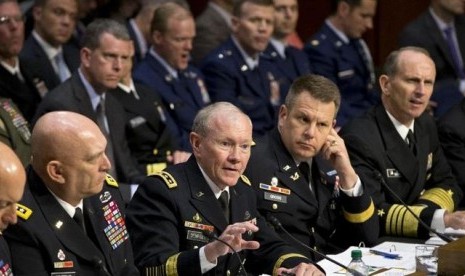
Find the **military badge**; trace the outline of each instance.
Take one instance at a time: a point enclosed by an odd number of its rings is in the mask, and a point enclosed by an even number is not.
[[[185,227],[195,229],[202,230],[200,231],[206,230],[210,232],[212,232],[214,231],[214,227],[211,225],[202,224],[194,222],[185,221],[184,224]]]
[[[104,217],[107,225],[104,229],[104,233],[109,241],[112,248],[114,249],[118,248],[121,244],[127,240],[129,236],[126,227],[125,223],[124,218],[116,202],[111,200],[109,203],[102,207],[104,213]]]
[[[57,258],[62,261],[65,260],[66,257],[62,249],[59,249],[58,253],[57,254]]]
[[[401,176],[400,172],[398,170],[391,168],[390,169],[386,169],[386,174],[388,178],[400,178]]]
[[[295,172],[295,174],[290,176],[290,178],[294,181],[298,180],[299,178],[300,177],[298,172]]]
[[[202,222],[202,219],[198,213],[196,213],[193,218],[194,222],[198,223]]]
[[[0,275],[5,276],[13,276],[13,274],[12,270],[11,265],[3,260],[0,260]]]
[[[62,227],[63,223],[60,219],[59,221],[56,222],[55,225],[56,228],[59,229]]]
[[[279,193],[287,195],[290,195],[292,190],[284,188],[280,187],[273,186],[261,183],[260,182],[259,187],[260,189],[273,192]]]
[[[101,203],[107,203],[111,198],[112,197],[110,192],[109,191],[105,191],[104,193],[99,196],[99,200],[100,198]]]
[[[276,177],[272,177],[271,182],[271,186],[277,187],[276,186],[278,185],[278,178]]]

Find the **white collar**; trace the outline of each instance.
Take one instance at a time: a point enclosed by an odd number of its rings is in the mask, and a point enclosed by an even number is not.
[[[330,29],[334,32],[335,32],[338,37],[346,44],[349,44],[350,42],[350,40],[345,33],[340,30],[333,25],[329,19],[326,19],[325,22]]]
[[[55,58],[55,56],[61,52],[62,52],[62,48],[61,46],[57,47],[54,47],[47,42],[34,30],[32,32],[33,37],[37,40],[38,43],[44,51],[47,57],[51,60]]]
[[[288,45],[284,43],[280,40],[278,40],[272,37],[270,40],[270,42],[274,47],[279,55],[284,59],[286,58],[285,50]]]
[[[259,54],[257,54],[256,58],[254,58],[249,55],[244,51],[239,42],[234,36],[232,36],[232,40],[236,47],[237,47],[243,58],[248,67],[252,70],[259,66]]]
[[[211,189],[217,199],[222,195],[220,194],[224,191],[227,191],[229,195],[229,186],[225,187],[225,189],[221,190],[209,177],[204,171],[200,165],[201,164],[197,163],[198,166],[207,183]]]
[[[414,134],[414,122],[413,120],[410,126],[408,126],[408,127],[399,122],[396,118],[385,109],[388,116],[391,121],[399,134],[402,138],[404,141],[410,129]]]

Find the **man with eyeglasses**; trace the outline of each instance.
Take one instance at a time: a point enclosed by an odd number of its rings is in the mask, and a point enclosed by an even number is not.
[[[41,98],[37,88],[40,84],[40,80],[33,78],[31,70],[33,66],[30,61],[17,57],[23,47],[24,37],[24,23],[20,8],[16,0],[0,0],[0,97],[11,99],[16,105],[27,120],[32,119],[38,104]]]
[[[70,77],[79,65],[79,50],[74,44],[68,43],[72,36],[75,29],[78,11],[78,5],[77,0],[36,0],[32,12],[34,20],[34,29],[25,42],[24,47],[21,52],[21,56],[25,58],[33,59],[36,63],[34,67],[34,72],[37,77],[43,81],[42,95],[51,90]]]

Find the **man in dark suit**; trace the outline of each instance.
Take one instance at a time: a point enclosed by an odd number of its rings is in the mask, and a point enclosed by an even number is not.
[[[202,60],[211,52],[227,40],[231,33],[231,22],[233,6],[233,0],[209,0],[206,9],[196,18],[196,35],[193,42],[192,58],[194,63],[200,65]]]
[[[182,133],[181,138],[183,146],[190,147],[188,138],[189,134],[195,114],[204,106],[210,102],[209,95],[203,80],[203,77],[198,69],[189,64],[189,55],[192,48],[192,41],[195,35],[195,24],[191,12],[176,3],[166,3],[159,6],[155,12],[151,27],[152,45],[145,59],[136,66],[133,75],[134,81],[142,83],[154,90],[158,92],[176,124],[179,132]]]
[[[430,53],[431,57],[435,63],[437,72],[435,90],[431,99],[437,104],[434,107],[434,115],[438,117],[443,114],[462,98],[465,93],[465,69],[464,65],[465,51],[465,4],[463,1],[451,0],[432,0],[429,9],[407,25],[399,35],[399,46],[416,46],[424,48]]]
[[[0,184],[0,202],[2,202],[2,207],[0,210],[0,275],[11,276],[12,274],[12,264],[10,251],[3,235],[3,233],[7,228],[9,224],[14,224],[17,222],[16,209],[16,203],[19,202],[23,195],[24,188],[26,181],[26,175],[23,167],[20,161],[12,150],[7,146],[1,143],[0,144],[0,154],[2,157],[0,160],[0,177],[2,181]]]
[[[219,102],[202,109],[196,116],[190,137],[194,154],[187,162],[173,166],[164,171],[146,179],[144,185],[139,188],[129,206],[127,215],[128,227],[136,254],[135,259],[142,272],[147,275],[172,275],[174,270],[177,275],[240,275],[240,261],[244,260],[246,270],[254,275],[265,273],[276,275],[292,272],[296,275],[323,275],[315,265],[307,264],[309,260],[285,244],[269,227],[257,211],[255,195],[247,178],[242,174],[248,162],[252,141],[252,125],[250,119],[241,111],[230,103]],[[240,260],[232,254],[229,247],[217,240],[210,241],[205,234],[219,235],[219,239],[228,244],[240,255]],[[280,267],[294,268],[285,269]]]
[[[337,126],[341,127],[349,120],[362,114],[372,106],[379,102],[379,96],[375,86],[375,73],[372,58],[365,42],[361,37],[365,32],[373,27],[372,20],[376,11],[377,0],[331,0],[332,12],[318,32],[307,42],[304,49],[307,54],[314,73],[325,76],[333,81],[339,88],[341,92],[341,106],[337,116]]]
[[[18,56],[23,46],[24,38],[24,24],[23,19],[19,5],[15,0],[2,0],[0,3],[0,13],[5,20],[0,26],[0,97],[7,98],[13,100],[27,120],[31,120],[41,99],[38,91],[43,91],[43,89],[36,89],[44,86],[43,81],[32,75],[30,71],[33,67],[33,64],[19,57]]]
[[[275,67],[275,72],[276,78],[280,86],[280,91],[281,103],[284,103],[285,98],[293,81],[297,78],[306,74],[310,73],[310,66],[307,57],[303,51],[295,47],[288,44],[287,40],[290,35],[295,32],[295,28],[297,23],[299,13],[297,0],[273,0],[275,9],[274,16],[274,27],[273,34],[267,47],[263,54]]]
[[[422,226],[398,199],[396,195],[404,201],[417,216],[432,228],[440,232],[446,227],[465,228],[465,212],[454,212],[463,195],[453,175],[442,150],[438,137],[435,121],[430,115],[424,112],[427,106],[433,90],[435,75],[435,66],[426,50],[415,47],[406,47],[393,52],[387,58],[383,73],[378,80],[382,91],[382,105],[376,106],[360,118],[355,119],[344,127],[340,133],[346,143],[353,166],[365,185],[364,191],[372,196],[378,211],[382,233],[389,236],[399,236],[429,238],[429,230]]]
[[[235,2],[232,21],[232,36],[217,49],[205,58],[202,67],[208,89],[213,102],[220,101],[230,102],[239,107],[250,117],[253,123],[254,136],[261,136],[274,127],[278,108],[281,102],[279,85],[274,73],[274,67],[260,54],[266,49],[273,31],[274,6],[272,0],[242,0]],[[250,24],[255,20],[257,24]]]
[[[357,245],[362,241],[369,245],[377,243],[379,224],[373,201],[368,193],[364,192],[363,184],[352,167],[343,141],[334,129],[336,113],[340,103],[340,95],[337,86],[327,78],[315,75],[306,75],[296,80],[291,87],[285,103],[280,107],[278,126],[266,136],[256,140],[256,145],[252,150],[252,156],[245,173],[249,178],[256,192],[260,212],[263,216],[272,215],[279,219],[285,229],[302,243],[326,253],[341,252],[351,245]],[[276,229],[281,236],[306,256],[313,259],[313,253],[281,231]]]
[[[78,71],[68,80],[47,94],[41,103],[36,114],[36,119],[47,112],[59,110],[73,111],[84,115],[97,122],[107,137],[108,142],[107,153],[114,168],[111,173],[119,181],[128,184],[138,184],[143,174],[138,171],[136,163],[129,150],[126,138],[125,127],[126,118],[124,109],[118,101],[107,90],[116,88],[124,73],[123,68],[130,62],[132,42],[124,26],[115,21],[102,19],[94,21],[88,26],[83,39],[83,46],[81,50],[81,65]],[[127,202],[129,199],[129,190],[125,184],[122,192]]]
[[[35,62],[33,67],[34,73],[43,81],[48,92],[70,77],[70,75],[79,67],[79,49],[72,44],[67,44],[71,37],[75,28],[77,18],[78,6],[77,0],[41,0],[35,2],[33,7],[34,29],[27,39],[22,50],[20,55]]]
[[[73,112],[59,111],[48,113],[39,119],[32,134],[32,144],[33,160],[27,171],[27,184],[24,195],[17,208],[17,214],[21,219],[15,227],[5,233],[5,237],[10,247],[15,275],[71,275],[139,275],[134,265],[131,246],[124,219],[124,204],[118,189],[118,183],[106,172],[112,167],[105,153],[106,140],[98,126],[87,117]]]
[[[451,108],[445,115],[440,118],[438,125],[439,138],[444,151],[445,155],[448,160],[454,174],[464,194],[465,194],[465,130],[462,126],[463,122],[465,122],[465,98],[460,103]],[[461,208],[465,208],[465,200],[462,199],[459,205]]]

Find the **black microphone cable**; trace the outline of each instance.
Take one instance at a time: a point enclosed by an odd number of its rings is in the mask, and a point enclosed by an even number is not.
[[[296,238],[286,230],[279,220],[271,214],[267,214],[266,219],[276,228],[277,228],[281,230],[288,236],[296,242],[301,245],[313,252],[315,254],[335,264],[344,269],[350,273],[355,276],[364,276],[363,274],[346,266],[339,262],[333,259],[313,248],[305,244]]]
[[[241,271],[242,273],[243,271],[244,275],[248,275],[245,268],[242,260],[239,254],[238,253],[231,245],[224,241],[218,238],[216,234],[215,233],[205,229],[205,230],[202,231],[203,235],[210,239],[211,240],[215,240],[221,243],[222,243],[230,248],[235,256],[236,256],[239,262],[240,266],[240,268],[237,274],[237,275],[241,275]]]
[[[375,176],[377,179],[382,185],[385,188],[407,209],[422,226],[427,229],[431,232],[435,234],[444,241],[448,243],[453,241],[454,240],[441,233],[432,228],[428,225],[417,215],[411,209],[387,184],[384,179],[382,175],[379,171],[375,171]]]

